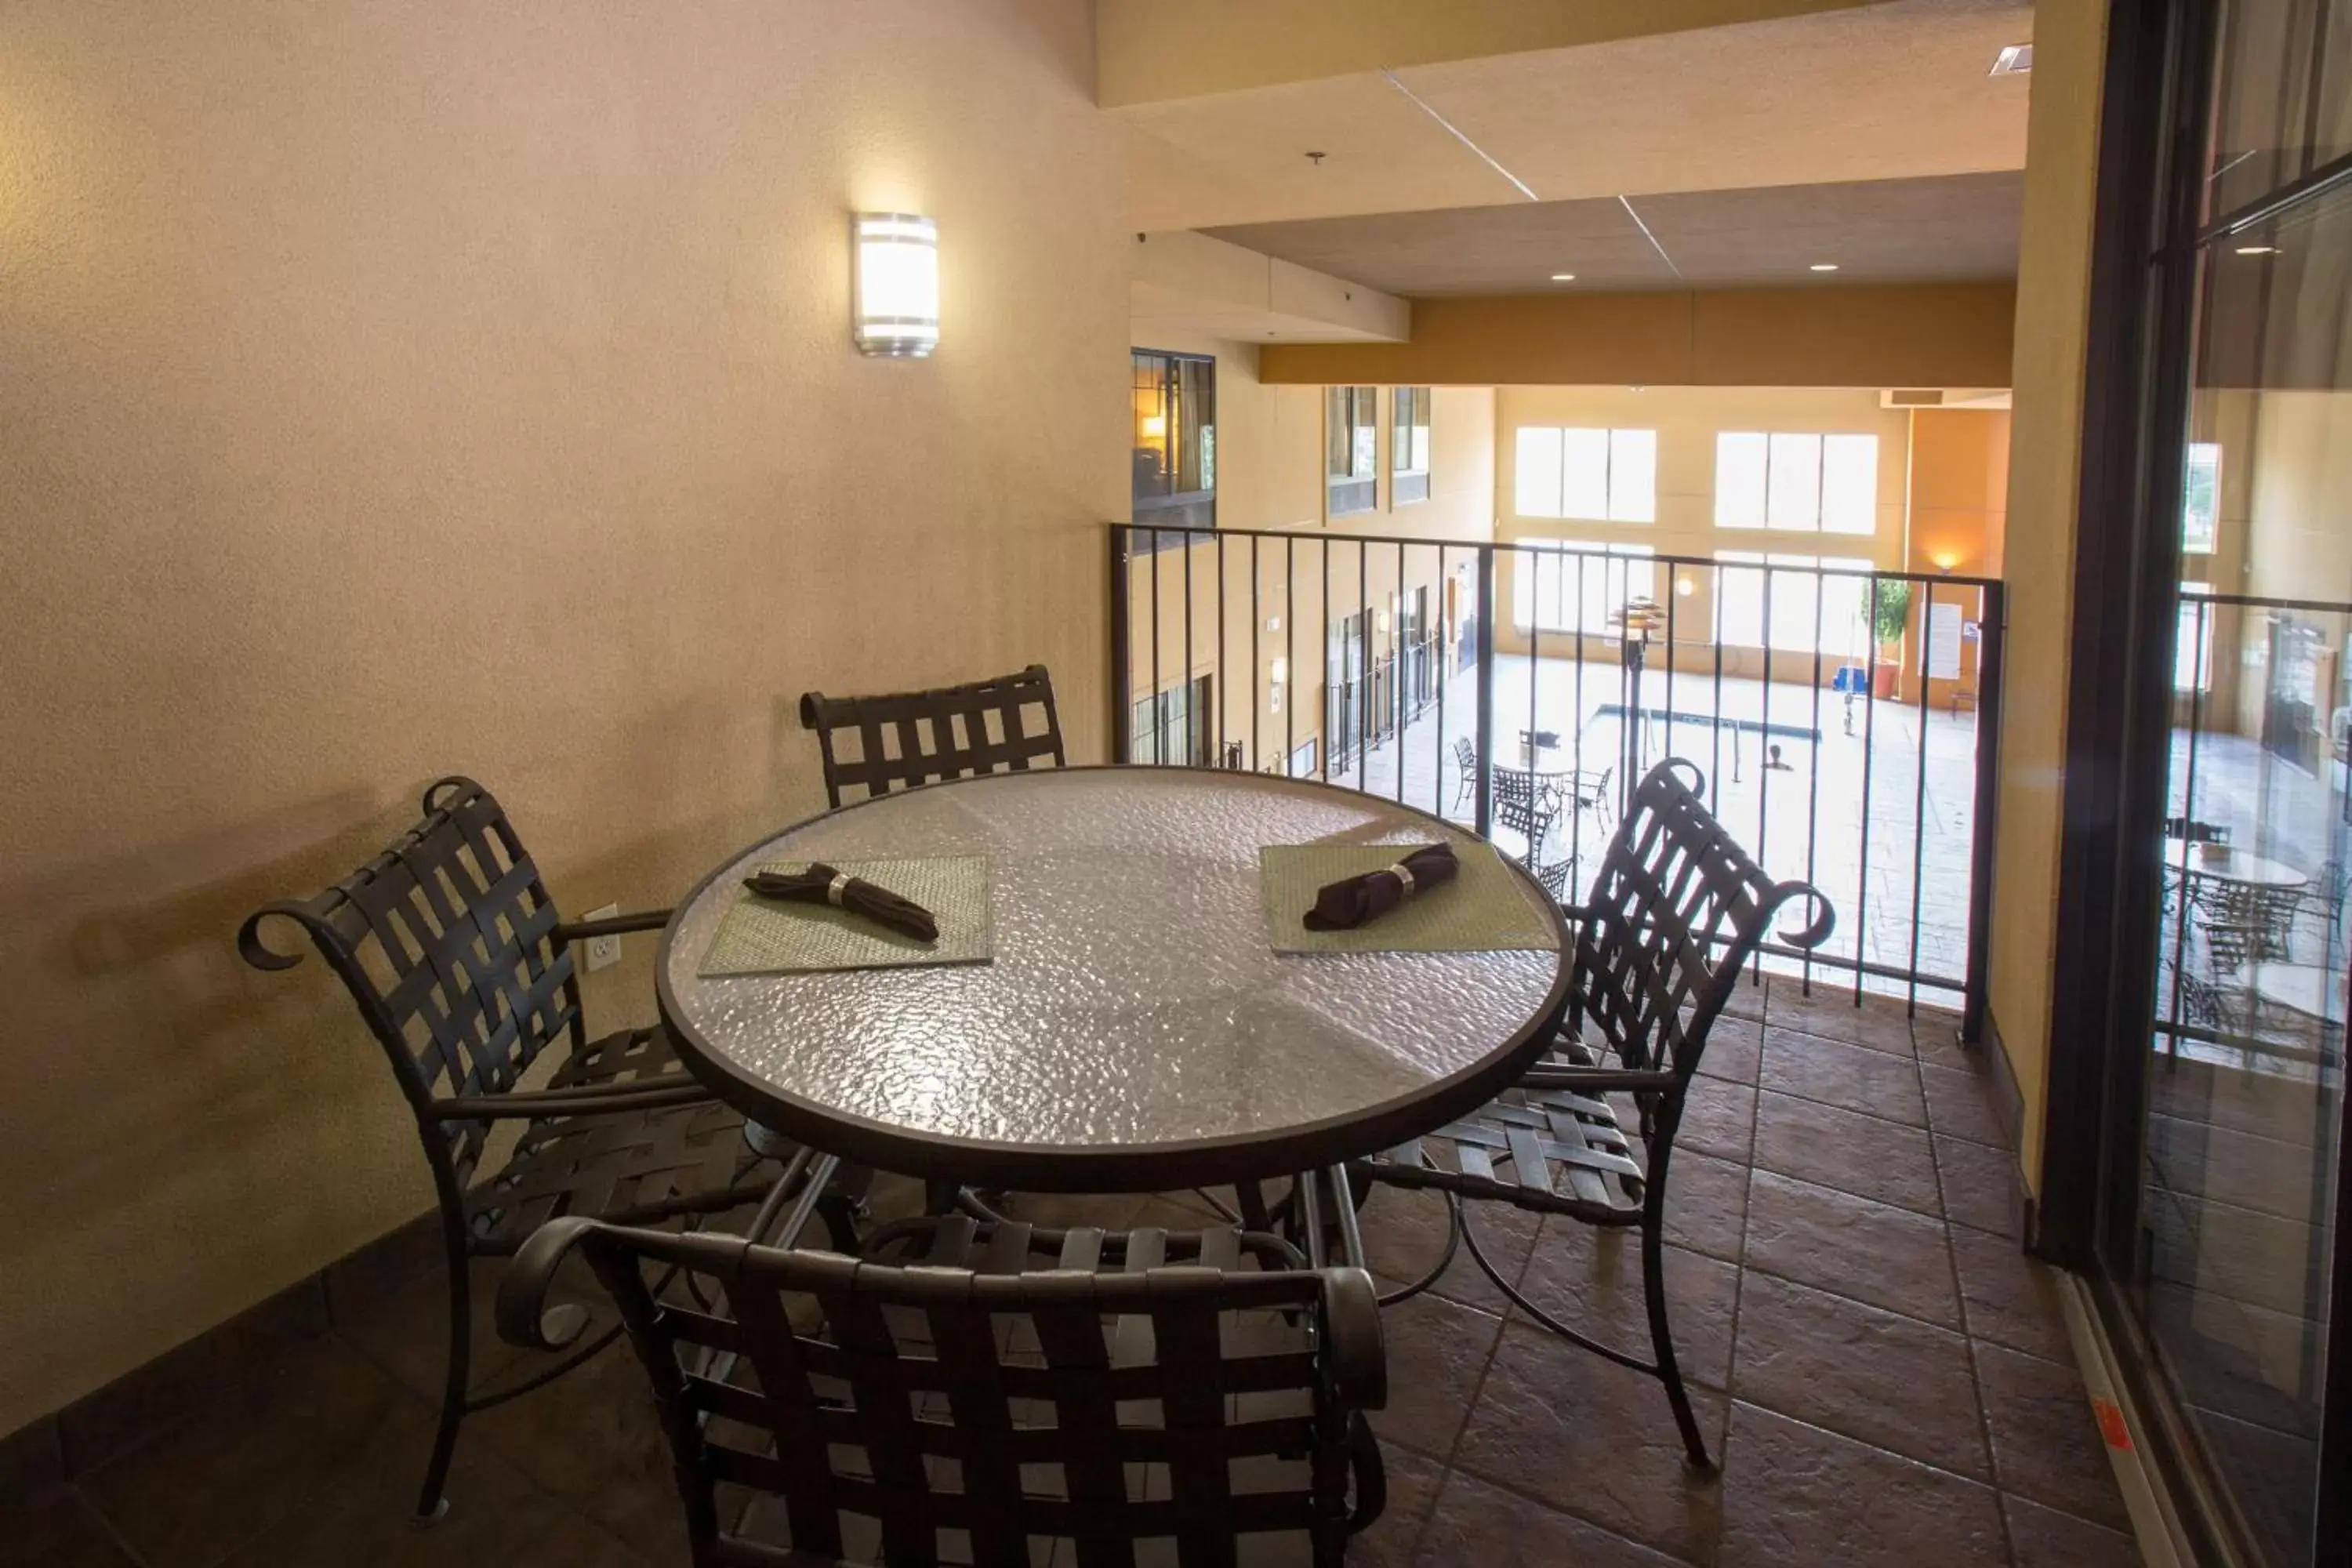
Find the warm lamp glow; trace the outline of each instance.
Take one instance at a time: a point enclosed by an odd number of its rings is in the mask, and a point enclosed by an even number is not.
[[[1272,685],[1280,686],[1286,682],[1287,671],[1287,658],[1276,658],[1272,662],[1269,668],[1269,680]]]
[[[1141,435],[1148,438],[1163,438],[1167,431],[1165,416],[1152,415],[1143,417],[1140,426]]]
[[[1686,597],[1692,595],[1695,590],[1694,581],[1687,574],[1677,577],[1675,584],[1675,592],[1677,595]]]
[[[1951,552],[1941,552],[1931,554],[1930,559],[1939,571],[1947,574],[1950,574],[1958,563],[1959,557]]]
[[[856,260],[855,338],[860,351],[868,355],[889,357],[928,357],[939,342],[939,279],[937,228],[932,219],[912,214],[856,214],[854,225]]]

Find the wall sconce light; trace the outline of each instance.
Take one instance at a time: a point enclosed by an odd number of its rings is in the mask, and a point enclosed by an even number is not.
[[[1287,660],[1283,658],[1276,658],[1271,663],[1269,669],[1269,679],[1271,684],[1276,687],[1281,687],[1286,683],[1287,672]]]
[[[1942,574],[1950,575],[1958,563],[1958,557],[1951,552],[1947,552],[1935,553],[1930,559]]]
[[[1164,437],[1166,431],[1166,421],[1164,416],[1153,415],[1145,416],[1141,423],[1141,432],[1144,437],[1151,438]]]
[[[939,284],[937,229],[931,218],[908,214],[863,213],[856,215],[854,225],[856,260],[855,338],[861,353],[887,357],[929,357],[937,347],[939,337]]]
[[[1695,590],[1694,579],[1686,574],[1677,576],[1675,591],[1678,596],[1687,597],[1692,595]]]

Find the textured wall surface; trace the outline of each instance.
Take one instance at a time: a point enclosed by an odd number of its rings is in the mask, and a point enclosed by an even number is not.
[[[665,904],[728,849],[822,805],[812,747],[790,711],[798,691],[889,687],[1049,662],[1079,758],[1103,753],[1107,570],[1098,523],[1125,514],[1126,173],[1117,127],[1093,106],[1093,38],[1086,0],[883,0],[852,6],[736,0],[533,7],[422,0],[318,7],[297,0],[18,0],[0,18],[0,993],[8,999],[0,1110],[0,1433],[107,1380],[420,1211],[430,1196],[410,1125],[382,1060],[320,965],[263,977],[236,963],[230,935],[245,910],[346,869],[410,817],[422,783],[463,769],[501,793],[567,910]],[[850,346],[847,214],[860,207],[929,212],[942,234],[944,348],[931,363],[863,361]],[[592,1026],[649,1016],[648,938],[591,985]]]

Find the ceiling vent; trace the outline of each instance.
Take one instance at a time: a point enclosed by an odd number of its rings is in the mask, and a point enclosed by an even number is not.
[[[2032,67],[2033,46],[2028,43],[2005,47],[2000,52],[1989,73],[1992,77],[2029,74]]]
[[[1882,396],[1882,406],[1891,408],[1934,407],[1942,405],[1946,400],[1945,391],[1937,388],[1897,388],[1885,391]]]

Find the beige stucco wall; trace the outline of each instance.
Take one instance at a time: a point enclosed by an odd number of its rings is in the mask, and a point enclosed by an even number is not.
[[[0,993],[9,1000],[0,1111],[0,1433],[116,1375],[423,1209],[429,1189],[390,1074],[320,964],[264,977],[236,962],[234,924],[262,900],[310,889],[389,837],[435,773],[468,770],[501,793],[568,910],[664,904],[725,850],[823,805],[812,745],[792,719],[791,699],[1050,664],[1077,757],[1105,752],[1106,520],[1125,515],[1123,145],[1092,101],[1093,34],[1085,0],[488,6],[456,0],[322,7],[272,1],[18,0],[0,25],[0,505],[9,544],[0,614]],[[864,361],[850,347],[847,214],[877,206],[929,212],[942,234],[944,347],[930,363]],[[591,1018],[610,1028],[650,1016],[646,939],[591,984]]]
[[[2051,991],[2082,414],[2105,6],[2070,3],[2038,10],[2014,342],[2013,414],[2004,556],[2009,599],[1989,1005],[2024,1102],[2021,1168],[2029,1184],[2038,1191],[2047,1080]]]

